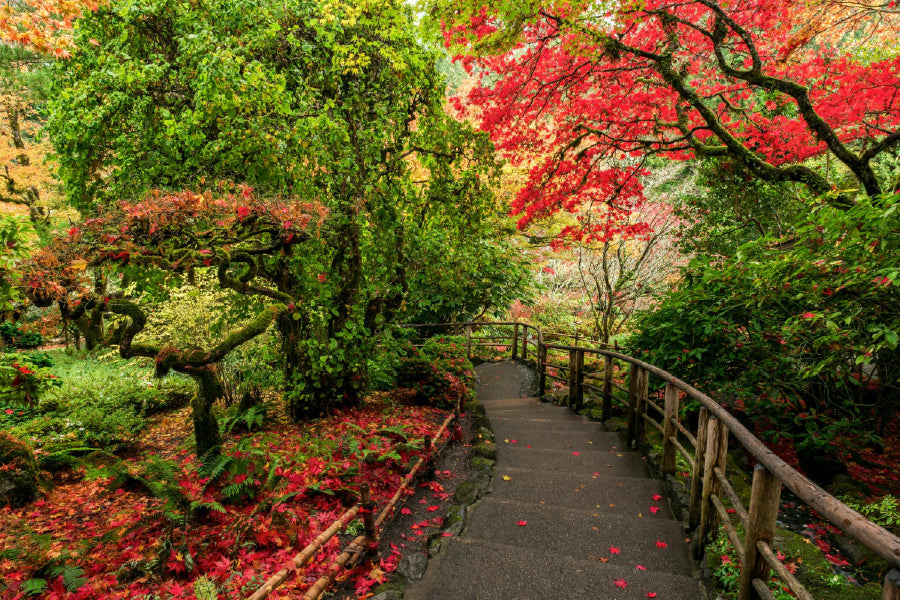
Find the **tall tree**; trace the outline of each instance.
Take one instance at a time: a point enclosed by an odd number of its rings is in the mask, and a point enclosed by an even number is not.
[[[408,286],[406,269],[412,257],[407,228],[420,217],[419,208],[464,217],[463,209],[490,203],[489,181],[493,167],[488,139],[445,115],[442,80],[435,70],[437,54],[422,46],[413,33],[411,10],[399,1],[325,2],[314,0],[263,1],[155,0],[109,4],[82,19],[74,35],[78,51],[59,67],[53,115],[48,127],[60,159],[60,172],[76,204],[88,213],[154,188],[199,189],[218,178],[253,185],[258,193],[314,201],[327,209],[327,219],[318,232],[322,243],[296,251],[254,256],[254,277],[265,280],[304,308],[277,318],[294,417],[317,416],[337,406],[356,403],[367,385],[366,358],[376,349],[373,333],[386,324],[401,305]]]
[[[619,3],[531,1],[490,5],[464,0],[432,0],[428,5],[433,23],[441,25],[448,47],[463,53],[462,64],[481,81],[457,106],[475,105],[481,126],[515,162],[542,156],[513,205],[522,226],[558,211],[573,211],[582,205],[601,204],[607,206],[607,219],[564,231],[569,237],[603,239],[619,233],[640,233],[624,216],[644,199],[640,182],[646,157],[656,155],[680,160],[696,157],[725,157],[765,182],[798,182],[815,195],[827,195],[835,206],[853,204],[853,191],[834,193],[825,166],[810,160],[825,155],[848,174],[858,189],[872,197],[885,190],[875,171],[879,159],[897,150],[900,132],[900,54],[890,53],[869,59],[830,43],[838,33],[853,35],[853,23],[866,22],[866,35],[897,38],[900,15],[894,3],[842,6],[860,19],[844,18],[820,29],[804,27],[812,7],[792,0],[711,0],[624,2]]]

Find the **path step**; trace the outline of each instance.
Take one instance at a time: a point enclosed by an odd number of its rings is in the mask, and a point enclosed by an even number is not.
[[[625,477],[615,477],[603,473],[586,479],[583,475],[509,468],[496,471],[490,498],[505,499],[528,499],[533,502],[594,512],[610,513],[649,519],[672,519],[665,496],[664,485],[660,480]],[[657,507],[657,511],[653,512],[650,507]]]
[[[543,428],[541,424],[528,423],[526,427],[519,422],[509,428],[494,426],[495,438],[498,444],[518,444],[518,449],[530,445],[534,448],[549,449],[591,450],[609,452],[621,452],[622,445],[617,434],[604,432],[597,429],[577,428],[572,426],[553,428]]]
[[[523,366],[509,363],[480,364],[478,392],[494,431],[498,454],[491,493],[472,506],[462,535],[448,539],[441,554],[430,562],[424,579],[406,589],[406,600],[643,600],[649,596],[669,600],[695,600],[702,597],[700,585],[692,576],[693,569],[681,523],[672,520],[661,481],[649,478],[646,462],[636,453],[625,450],[617,434],[606,432],[602,426],[561,407],[522,397],[526,373]]]
[[[606,564],[591,558],[571,558],[545,549],[521,548],[511,545],[481,540],[469,540],[464,537],[450,540],[439,563],[440,568],[426,575],[425,586],[417,586],[406,593],[408,600],[646,600],[648,593],[658,593],[657,597],[667,600],[696,600],[702,597],[697,581],[688,576],[639,570],[635,565],[615,555]],[[617,587],[616,581],[623,581],[627,587]],[[473,569],[471,565],[483,565]]]
[[[588,559],[592,556],[608,558],[624,564],[641,564],[657,572],[678,573],[691,572],[691,565],[684,543],[684,533],[680,524],[671,520],[644,518],[566,508],[556,505],[545,505],[496,499],[489,495],[473,512],[464,534],[465,539],[479,539],[527,549],[544,550],[578,559]],[[610,547],[618,548],[619,554],[611,554]],[[518,525],[523,520],[527,525]]]
[[[498,457],[495,469],[520,467],[540,471],[578,473],[591,477],[596,471],[605,475],[628,477],[648,477],[648,471],[645,461],[635,453],[613,453],[608,451],[594,450],[548,449],[521,447],[517,444],[508,444],[499,439],[498,448]]]

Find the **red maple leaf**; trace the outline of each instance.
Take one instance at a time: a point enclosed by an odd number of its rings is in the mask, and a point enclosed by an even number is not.
[[[667,543],[663,541],[657,540],[656,542],[656,546],[659,548],[667,548],[668,544]]]
[[[412,511],[407,507],[403,507],[400,512],[404,515],[408,515],[412,514]]]
[[[613,554],[620,554],[620,550],[618,547],[612,546],[610,548],[610,553]]]
[[[642,565],[639,564],[635,567],[639,570],[647,571],[646,570],[648,569]]]
[[[653,592],[648,592],[646,595],[646,597],[651,598],[655,598],[657,597],[657,593]]]
[[[658,501],[662,499],[662,496],[659,494],[654,494],[652,498],[654,501]]]
[[[615,586],[619,588],[623,588],[627,587],[627,582],[623,579],[619,579],[614,581]]]
[[[660,509],[659,507],[655,506],[651,506],[650,508],[649,506],[649,511],[654,514],[658,513]]]
[[[427,511],[430,512],[434,512],[440,509],[440,506],[434,506],[434,505],[426,508]]]
[[[516,525],[521,526],[525,526],[527,525],[527,521],[525,520],[520,520],[516,522]]]

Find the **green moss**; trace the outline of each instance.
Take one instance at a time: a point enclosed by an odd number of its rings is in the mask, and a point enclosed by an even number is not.
[[[4,432],[0,432],[0,507],[10,504],[14,507],[19,507],[32,501],[36,498],[38,491],[38,470],[32,451],[25,443]]]
[[[873,582],[863,586],[852,585],[839,575],[835,574],[822,552],[805,538],[793,532],[778,530],[775,539],[775,547],[789,559],[795,559],[800,565],[797,574],[798,579],[816,600],[881,600],[881,588],[879,583]]]

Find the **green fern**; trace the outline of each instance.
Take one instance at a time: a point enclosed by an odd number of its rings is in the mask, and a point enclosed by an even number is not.
[[[39,578],[33,578],[24,582],[20,587],[20,591],[27,596],[36,596],[43,593],[47,590],[48,585],[46,580]]]

